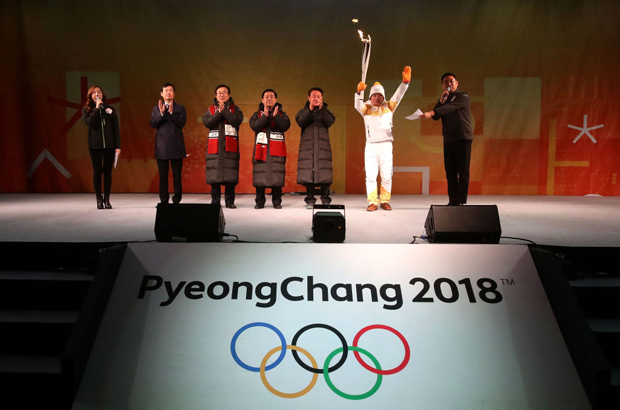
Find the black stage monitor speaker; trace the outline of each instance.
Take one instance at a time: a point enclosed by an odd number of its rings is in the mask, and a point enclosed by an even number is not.
[[[159,203],[157,207],[157,211],[155,225],[155,235],[158,242],[218,242],[222,240],[225,227],[225,220],[220,204],[163,204]]]
[[[475,205],[451,206],[431,205],[425,224],[426,234],[430,243],[459,243],[498,244],[501,236],[501,228],[497,205]]]
[[[319,243],[342,243],[345,239],[346,223],[344,214],[345,206],[343,205],[314,205],[312,224],[313,236],[313,241]],[[342,213],[338,212],[342,209]]]

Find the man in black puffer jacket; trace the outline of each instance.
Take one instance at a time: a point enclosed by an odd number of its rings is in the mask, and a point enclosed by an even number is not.
[[[255,133],[255,142],[253,156],[253,184],[256,189],[255,209],[263,209],[266,201],[265,192],[267,188],[271,188],[273,208],[282,209],[282,188],[285,184],[286,147],[284,134],[290,127],[290,120],[287,114],[282,111],[282,105],[277,102],[277,93],[272,89],[266,89],[262,94],[262,101],[259,105],[259,110],[253,114],[249,122],[250,126]]]
[[[316,201],[314,196],[315,186],[319,186],[322,204],[331,204],[330,186],[333,182],[332,154],[328,128],[335,122],[335,117],[327,108],[327,104],[323,103],[323,90],[316,87],[309,90],[307,103],[297,114],[295,118],[297,123],[301,128],[301,132],[298,162],[298,170],[297,183],[306,186],[307,195],[305,199],[308,208],[312,209]]]
[[[238,136],[239,127],[243,120],[243,113],[234,103],[230,95],[230,88],[223,84],[216,87],[214,103],[205,113],[202,118],[203,124],[210,130],[206,155],[206,182],[211,185],[211,193],[212,203],[219,204],[221,199],[221,185],[225,185],[225,202],[226,208],[236,209],[235,200],[235,187],[239,180],[239,145]]]

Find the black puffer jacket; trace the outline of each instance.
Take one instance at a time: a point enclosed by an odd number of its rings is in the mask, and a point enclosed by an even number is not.
[[[217,143],[215,143],[216,139],[210,138],[207,146],[206,159],[206,183],[214,185],[217,184],[237,184],[239,179],[239,144],[238,135],[239,127],[243,120],[243,114],[239,107],[235,105],[230,97],[230,105],[220,113],[218,109],[217,100],[212,107],[206,111],[202,118],[202,123],[210,130],[210,134],[217,131]],[[226,124],[234,128],[236,136],[226,136]]]
[[[327,108],[327,104],[324,103],[321,110],[314,111],[310,111],[309,106],[309,102],[307,102],[304,108],[299,111],[295,118],[297,123],[301,128],[300,146],[299,149],[297,182],[302,185],[311,184],[333,184],[333,179],[332,154],[328,128],[335,122],[335,117]]]
[[[249,122],[250,126],[255,133],[255,141],[252,159],[253,165],[253,187],[283,187],[285,184],[285,174],[286,154],[284,134],[290,127],[290,120],[287,114],[282,111],[282,104],[276,103],[278,110],[277,115],[264,116],[265,107],[262,101],[259,105],[258,111],[253,114]],[[263,146],[266,151],[266,155],[264,159],[257,159],[257,146]],[[262,133],[265,133],[267,145],[257,144],[258,135]],[[272,140],[272,133],[279,138]]]
[[[93,108],[90,114],[85,106],[82,110],[82,115],[85,122],[88,127],[88,145],[89,149],[121,149],[120,138],[120,130],[118,118],[114,107],[103,103],[100,109]]]

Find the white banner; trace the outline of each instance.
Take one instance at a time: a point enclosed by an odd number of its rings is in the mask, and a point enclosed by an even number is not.
[[[94,348],[73,409],[334,409],[545,409],[590,408],[526,246],[482,245],[236,244],[151,244],[129,245]]]

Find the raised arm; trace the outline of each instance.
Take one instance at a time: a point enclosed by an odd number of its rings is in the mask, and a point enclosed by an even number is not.
[[[186,113],[185,107],[183,106],[179,106],[180,110],[174,111],[170,114],[169,113],[170,118],[175,125],[179,128],[183,128],[185,126],[187,118]]]
[[[243,114],[241,110],[238,106],[235,106],[234,112],[229,111],[228,109],[224,109],[221,113],[228,123],[232,125],[233,127],[238,128],[241,124],[243,120]]]
[[[222,118],[222,116],[220,112],[216,110],[215,114],[213,115],[212,116],[209,109],[207,109],[202,118],[202,121],[206,128],[213,129],[218,127],[218,125]]]
[[[438,103],[434,109],[435,115],[433,118],[436,116],[439,118],[445,115],[458,110],[469,105],[470,101],[468,93],[464,92],[458,92],[453,99],[443,104]]]
[[[165,115],[162,115],[160,111],[157,106],[153,108],[153,111],[150,119],[149,124],[152,128],[156,128],[162,123],[165,121]]]
[[[314,120],[314,115],[312,111],[311,112],[307,103],[297,114],[295,118],[296,121],[300,128],[304,128],[311,124]]]
[[[82,115],[85,122],[88,127],[93,128],[97,128],[101,126],[101,119],[100,114],[98,109],[93,109],[91,113],[88,113],[88,112],[85,106],[82,110]]]
[[[266,128],[268,126],[270,119],[270,117],[265,115],[261,116],[261,111],[256,111],[252,116],[249,121],[250,128],[255,132],[259,132]]]
[[[321,120],[323,123],[327,128],[331,127],[335,121],[336,120],[335,115],[328,110],[326,105],[324,105],[324,107],[319,111],[318,115]]]
[[[290,118],[285,112],[281,111],[273,117],[273,120],[276,127],[280,132],[286,132],[290,127]]]
[[[354,96],[354,106],[357,111],[363,116],[366,114],[366,110],[367,110],[366,104],[364,104],[364,91],[367,87],[366,83],[360,82],[357,86],[357,92]]]

